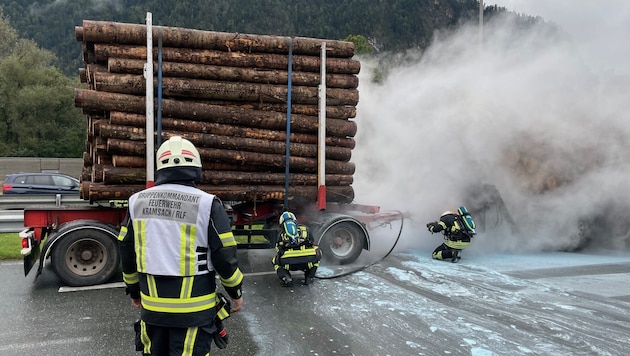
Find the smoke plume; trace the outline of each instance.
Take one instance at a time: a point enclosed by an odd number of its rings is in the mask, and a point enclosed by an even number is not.
[[[585,245],[587,238],[596,239],[590,245],[604,248],[627,249],[627,225],[594,231],[614,217],[618,222],[627,219],[630,191],[626,186],[630,176],[628,108],[627,90],[630,76],[589,63],[572,37],[547,25],[524,28],[510,16],[500,16],[486,24],[482,45],[477,25],[464,26],[453,33],[436,35],[434,44],[423,52],[409,53],[397,58],[362,59],[359,90],[361,98],[356,119],[359,129],[353,160],[357,166],[354,185],[357,202],[408,212],[410,219],[404,231],[404,243],[417,247],[433,248],[443,241],[426,231],[425,223],[438,219],[443,211],[456,209],[470,198],[472,185],[491,184],[497,188],[511,216],[517,224],[517,231],[505,223],[505,216],[492,208],[483,215],[483,229],[469,249],[477,253],[574,249]],[[377,83],[373,79],[380,75],[383,79]]]

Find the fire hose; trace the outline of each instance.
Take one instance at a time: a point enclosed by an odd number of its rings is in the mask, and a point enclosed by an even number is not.
[[[376,264],[381,262],[387,258],[393,251],[397,245],[401,237],[404,224],[404,215],[401,211],[397,211],[401,217],[401,223],[399,231],[393,245],[385,255],[379,259],[370,263],[363,265],[351,270],[343,272],[343,273],[326,276],[315,276],[315,278],[322,279],[332,279],[341,277],[356,273],[364,270]]]

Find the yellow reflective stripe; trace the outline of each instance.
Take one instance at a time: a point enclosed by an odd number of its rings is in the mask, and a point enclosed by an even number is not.
[[[229,314],[225,307],[224,307],[217,311],[217,315],[219,319],[219,320],[223,320],[230,316],[229,315]]]
[[[139,283],[139,274],[136,272],[132,272],[134,273],[123,273],[123,281],[127,284],[135,284]]]
[[[460,241],[462,240],[454,241],[448,240],[444,242],[445,245],[451,248],[458,249],[463,249],[467,247],[470,243],[471,242]]]
[[[126,235],[128,230],[126,226],[121,226],[118,236],[118,240],[121,241],[125,238]]]
[[[181,355],[184,356],[191,356],[193,355],[194,347],[196,339],[198,332],[198,327],[189,327],[187,330],[186,335],[184,341],[183,350]]]
[[[136,220],[133,222],[134,232],[135,248],[136,256],[136,260],[137,268],[139,272],[146,272],[146,221],[140,220]]]
[[[220,280],[223,286],[228,287],[234,287],[242,283],[243,277],[243,275],[241,271],[237,268],[235,272],[234,272],[232,276],[226,279],[220,277]]]
[[[222,243],[223,247],[236,246],[237,244],[234,236],[232,232],[233,231],[229,231],[218,235]]]
[[[196,254],[194,240],[196,230],[196,226],[188,224],[182,224],[180,234],[180,275],[185,276],[195,275],[196,261]]]
[[[146,326],[146,324],[142,319],[140,323],[141,329],[141,335],[140,335],[142,343],[144,347],[143,353],[148,355],[152,353],[151,350],[152,343],[147,333]]]
[[[315,247],[311,249],[289,250],[285,251],[281,258],[284,258],[297,257],[312,256],[316,255],[317,251]]]
[[[438,225],[439,223],[440,227],[441,225],[443,229],[446,230],[447,228],[446,224],[442,221],[439,221]]]
[[[147,275],[147,288],[150,296],[157,296],[157,288],[154,276],[152,275]]]
[[[195,277],[183,277],[182,282],[182,284],[180,292],[180,298],[182,299],[186,299],[191,297],[192,293],[192,289],[194,278]]]
[[[141,300],[143,308],[149,311],[157,312],[176,313],[193,313],[208,310],[216,307],[216,294],[212,293],[207,295],[182,299],[178,298],[168,298],[149,296],[141,293]]]

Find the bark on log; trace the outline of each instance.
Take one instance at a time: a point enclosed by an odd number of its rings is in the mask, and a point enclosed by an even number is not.
[[[123,154],[119,155],[114,154],[112,157],[112,164],[116,167],[145,167],[146,161],[144,157],[136,156],[131,156]]]
[[[258,185],[244,186],[232,185],[228,186],[206,185],[199,185],[198,188],[212,194],[214,194],[224,201],[259,201],[280,200],[284,199],[285,191],[284,186],[274,186]],[[83,193],[87,190],[82,187],[81,192],[82,198],[92,201],[115,199],[127,199],[133,194],[146,188],[145,185],[116,185],[112,186],[99,183],[88,183],[87,193]],[[354,200],[354,189],[350,186],[332,186],[327,188],[327,202],[350,203]],[[288,200],[301,200],[316,201],[318,190],[317,186],[290,186]]]
[[[287,104],[259,103],[245,103],[221,102],[207,101],[208,104],[227,106],[238,107],[245,109],[265,111],[272,111],[284,113],[286,114],[287,110]],[[356,117],[356,107],[352,106],[332,106],[327,103],[326,112],[326,118],[345,119]],[[319,112],[319,108],[318,105],[311,105],[291,104],[291,114],[297,114],[311,116],[318,116]]]
[[[205,170],[239,171],[246,172],[262,172],[266,171],[275,172],[284,172],[284,168],[280,167],[273,169],[266,167],[250,164],[245,165],[233,162],[210,162],[204,161],[202,164],[202,169]],[[135,156],[112,155],[111,163],[114,167],[125,168],[146,168],[145,163],[145,157]]]
[[[278,112],[270,112],[255,110],[249,110],[238,107],[229,107],[207,104],[203,102],[188,102],[171,99],[164,99],[162,110],[164,116],[173,117],[226,124],[230,124],[267,129],[282,130],[286,128],[286,115]],[[75,107],[86,108],[109,111],[120,111],[141,114],[145,113],[145,101],[144,97],[115,93],[98,92],[93,90],[75,89]],[[345,137],[353,137],[356,133],[356,123],[348,120],[334,119],[326,119],[326,136]],[[313,133],[317,131],[318,123],[318,118],[304,115],[291,115],[291,132],[306,133]]]
[[[169,62],[190,63],[249,68],[261,68],[281,70],[288,70],[288,55],[232,52],[228,54],[221,51],[194,49],[190,48],[177,48],[163,47],[162,52],[162,61]],[[91,63],[106,63],[109,58],[147,59],[147,53],[146,46],[134,46],[118,44],[94,43],[94,52],[88,55],[95,58]],[[359,73],[361,66],[359,61],[348,58],[336,58],[326,57],[326,69],[328,74],[346,74],[355,75]],[[292,70],[299,72],[314,72],[319,73],[321,68],[321,61],[319,57],[299,55],[294,54],[292,58]],[[158,50],[154,46],[153,57],[158,59]]]
[[[260,172],[227,171],[203,170],[200,184],[225,185],[283,185],[285,181],[285,174],[281,173]],[[94,174],[92,175],[94,183],[101,182],[107,185],[124,184],[140,184],[146,182],[146,171],[144,168],[122,167],[115,167],[111,165],[96,165],[94,171],[101,171],[101,176]],[[317,174],[308,174],[294,173],[289,175],[289,185],[318,185],[318,178]],[[345,186],[350,185],[354,182],[352,175],[348,175],[326,174],[326,186]]]
[[[287,108],[286,103],[279,104],[275,103],[245,102],[230,102],[223,100],[219,101],[213,100],[207,100],[203,101],[185,101],[186,105],[190,105],[193,110],[187,110],[180,115],[188,115],[182,118],[187,119],[195,115],[196,109],[201,110],[205,110],[209,105],[214,106],[234,108],[238,110],[250,110],[282,113],[286,118]],[[347,119],[356,117],[356,107],[352,106],[335,106],[327,105],[326,110],[326,117],[329,119]],[[301,115],[317,117],[319,114],[319,109],[318,105],[311,105],[297,104],[293,103],[291,106],[291,115]],[[93,108],[84,107],[82,110],[84,115],[89,116],[106,116],[106,111]],[[144,104],[135,108],[130,112],[140,113],[144,113]],[[137,96],[133,96],[130,100],[140,101]],[[96,92],[100,94],[91,94],[94,95],[107,95],[107,93],[101,92]],[[173,117],[178,117],[176,113],[168,113]],[[145,103],[143,97],[141,102]],[[165,99],[168,100],[177,100],[175,99]],[[77,99],[75,96],[75,103]]]
[[[79,68],[78,72],[80,81],[82,83],[87,83],[87,70],[84,68]]]
[[[271,154],[234,150],[212,148],[198,147],[202,162],[206,160],[209,162],[219,162],[249,164],[266,167],[285,167],[285,154]],[[145,145],[143,142],[112,139],[107,139],[107,151],[114,156],[117,155],[133,155],[145,157]],[[302,173],[308,173],[317,172],[317,158],[301,157],[293,156],[289,158],[289,165],[291,172]],[[333,174],[353,174],[356,166],[351,162],[347,162],[331,160],[327,160],[325,166],[326,172]]]
[[[198,147],[205,147],[248,151],[261,153],[284,154],[286,151],[286,142],[281,140],[272,140],[264,138],[253,138],[236,136],[225,133],[222,135],[201,133],[186,131],[180,131],[164,130],[162,135],[161,142],[168,140],[171,136],[177,135],[189,140]],[[107,139],[112,138],[124,140],[139,141],[146,142],[145,129],[137,128],[138,127],[104,124],[99,125],[97,135]],[[290,154],[295,156],[310,157],[318,157],[318,150],[317,141],[313,144],[290,142]],[[351,149],[343,147],[330,146],[326,146],[325,151],[326,159],[342,161],[349,161],[351,157]],[[244,132],[250,129],[244,128]]]
[[[94,77],[95,73],[102,72],[107,72],[107,66],[99,64],[86,64],[85,66],[87,78],[87,83],[89,88],[91,89],[95,89]]]
[[[231,82],[183,78],[164,77],[162,81],[162,92],[164,98],[187,98],[210,100],[229,100],[233,101],[282,103],[286,102],[288,89],[286,85],[279,85]],[[142,75],[107,73],[109,72],[97,72],[93,74],[94,90],[127,94],[140,96],[146,93],[145,79]],[[348,105],[357,106],[359,94],[357,89],[348,89],[328,88],[326,92],[326,102],[332,105]],[[314,105],[319,102],[318,87],[292,86],[291,93],[291,101],[297,104],[310,104]],[[157,88],[157,78],[154,84]]]
[[[165,130],[220,134],[227,136],[243,137],[279,141],[286,141],[286,132],[282,131],[252,128],[247,128],[240,126],[229,125],[206,122],[176,119],[162,117],[162,128]],[[144,115],[120,112],[110,112],[109,124],[138,127],[144,127],[146,119]],[[355,140],[351,138],[330,137],[326,137],[325,142],[327,146],[345,147],[351,149],[355,148]],[[318,144],[318,136],[314,134],[291,133],[291,142],[311,144]]]
[[[93,163],[92,157],[87,153],[89,152],[83,152],[83,161],[84,167],[91,166]]]
[[[176,77],[198,79],[275,84],[288,84],[288,72],[284,70],[258,68],[256,69],[187,63],[162,62],[162,76],[167,77]],[[143,75],[146,60],[118,58],[108,58],[108,71],[114,73]],[[342,74],[326,74],[326,84],[328,88],[354,89],[358,87],[358,77],[354,75]],[[317,87],[321,82],[320,74],[309,72],[292,72],[291,81],[293,85]],[[154,62],[154,74],[158,69],[158,64]]]
[[[291,44],[293,54],[319,55],[322,42],[326,42],[327,55],[331,57],[352,57],[354,53],[354,43],[345,41],[316,39],[315,38],[229,33],[172,27],[160,26],[153,26],[152,31],[153,38],[157,40],[161,29],[162,46],[167,47],[200,48],[221,50],[231,52],[237,51],[279,53],[288,53]],[[145,44],[147,31],[146,25],[99,21],[84,20],[80,29],[75,26],[75,36],[78,40],[88,42],[95,42],[135,44]]]

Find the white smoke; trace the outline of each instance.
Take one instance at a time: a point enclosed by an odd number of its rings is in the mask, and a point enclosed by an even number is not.
[[[60,6],[80,6],[85,9],[100,10],[106,9],[108,8],[113,9],[116,11],[121,11],[125,8],[122,0],[93,0],[83,1],[78,5],[76,1],[64,0],[55,0],[51,2],[46,4],[40,4],[36,2],[30,5],[29,8],[31,15],[41,15],[45,13],[52,8]]]
[[[404,243],[428,248],[437,246],[441,241],[426,231],[425,223],[438,219],[442,211],[456,209],[466,198],[469,185],[481,182],[493,184],[498,188],[510,212],[518,224],[520,234],[504,228],[481,232],[470,250],[523,251],[572,248],[578,245],[579,219],[599,214],[610,206],[630,200],[630,189],[625,188],[630,172],[627,143],[630,133],[626,118],[629,111],[627,93],[630,77],[588,62],[570,36],[552,36],[545,26],[524,32],[505,16],[489,22],[484,29],[484,44],[480,47],[478,26],[466,26],[449,36],[437,36],[434,44],[423,53],[410,53],[387,73],[382,84],[375,84],[371,79],[384,63],[374,63],[363,59],[360,77],[360,101],[356,120],[359,127],[353,159],[357,166],[354,185],[356,201],[409,212],[413,223],[405,226]],[[535,189],[536,184],[548,182],[543,178],[515,174],[512,161],[514,148],[546,164],[544,171],[553,172],[554,189]],[[627,40],[618,37],[619,46]]]

